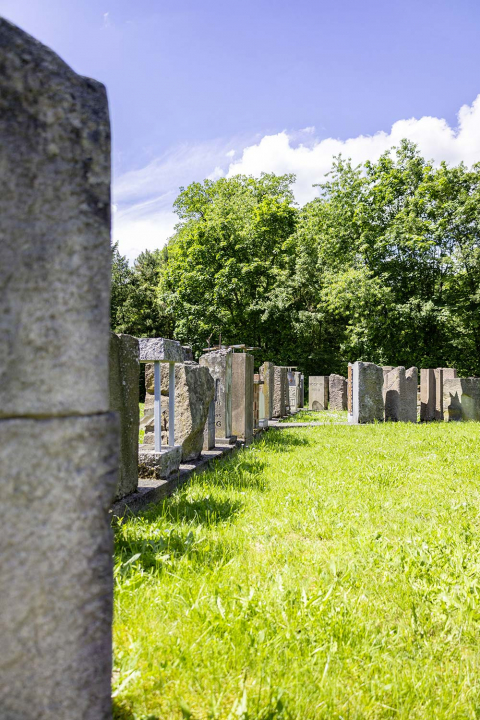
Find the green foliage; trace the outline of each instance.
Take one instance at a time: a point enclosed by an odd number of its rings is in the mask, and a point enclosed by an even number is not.
[[[478,532],[480,461],[478,450],[479,423],[413,425],[393,423],[364,426],[329,425],[319,428],[270,430],[259,443],[210,469],[160,505],[115,527],[114,693],[118,717],[206,720],[263,719],[313,720],[349,718],[360,720],[446,720],[477,717],[480,700],[479,648],[480,616],[480,540]]]
[[[383,364],[425,367],[455,366],[462,375],[480,374],[480,165],[435,168],[421,157],[413,144],[404,140],[396,151],[386,153],[377,162],[354,168],[349,161],[337,157],[327,181],[319,186],[319,197],[300,210],[295,206],[292,193],[293,175],[278,176],[265,174],[259,179],[242,176],[193,184],[182,190],[174,206],[181,220],[165,251],[142,255],[132,270],[115,252],[112,313],[114,326],[138,334],[165,334],[192,345],[199,354],[210,338],[216,343],[221,332],[224,343],[245,343],[260,347],[256,362],[268,359],[280,364],[297,364],[306,374],[345,373],[348,361],[363,359]]]
[[[145,251],[138,256],[132,268],[129,267],[126,257],[120,255],[116,244],[112,249],[112,289],[111,312],[111,326],[113,331],[119,333],[126,333],[139,337],[173,337],[174,327],[172,315],[158,297],[158,288],[162,266],[166,263],[168,255],[167,250]]]

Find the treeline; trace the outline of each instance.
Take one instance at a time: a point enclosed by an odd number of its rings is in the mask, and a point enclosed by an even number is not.
[[[454,366],[463,375],[480,375],[480,165],[435,168],[406,140],[396,150],[358,168],[338,157],[325,183],[319,185],[319,197],[299,209],[291,192],[295,176],[265,174],[259,179],[242,176],[193,184],[181,191],[174,205],[180,219],[174,235],[164,249],[140,254],[132,269],[114,247],[112,291],[112,328],[138,336],[171,336],[192,347],[197,356],[210,341],[234,344],[243,342],[261,349],[254,354],[259,363],[266,359],[282,364],[294,364],[308,374],[346,373],[347,362],[362,359],[382,364],[425,367]]]

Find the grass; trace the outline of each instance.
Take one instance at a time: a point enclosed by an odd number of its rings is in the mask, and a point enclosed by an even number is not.
[[[336,424],[340,423],[343,424],[347,423],[347,411],[321,411],[299,410],[296,414],[286,417],[279,421],[282,423],[290,423],[319,422],[327,424]]]
[[[480,458],[479,447],[480,423],[415,425],[387,424],[270,430],[260,442],[200,476],[161,505],[116,527],[114,654],[114,717],[128,719],[252,720],[367,719],[399,718],[408,720],[480,718]]]
[[[139,432],[139,444],[143,443],[145,433],[145,429],[140,427]],[[140,419],[142,419],[144,412],[144,403],[139,403],[139,413]]]

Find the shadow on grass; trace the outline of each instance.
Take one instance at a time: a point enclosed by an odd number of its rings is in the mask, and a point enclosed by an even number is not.
[[[307,437],[303,435],[297,435],[294,428],[282,429],[282,430],[271,428],[262,440],[262,443],[266,449],[276,452],[288,452],[292,447],[308,446],[312,444],[311,440]]]
[[[268,487],[264,473],[267,463],[261,460],[253,454],[241,452],[233,458],[227,458],[223,461],[214,469],[204,477],[206,483],[215,487],[220,487],[233,490],[256,490],[265,491]]]

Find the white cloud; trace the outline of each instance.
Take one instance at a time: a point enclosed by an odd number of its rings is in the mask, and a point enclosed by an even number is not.
[[[459,111],[457,128],[450,127],[444,119],[426,116],[419,119],[398,120],[388,132],[381,131],[371,136],[362,135],[345,140],[330,138],[321,140],[315,139],[315,128],[309,127],[296,131],[264,136],[257,142],[237,139],[176,147],[142,168],[121,174],[114,183],[114,200],[115,204],[113,238],[119,241],[120,250],[132,260],[145,248],[152,249],[163,246],[172,233],[177,219],[171,207],[180,187],[207,177],[214,179],[239,173],[257,176],[262,172],[296,173],[295,197],[301,205],[314,198],[318,192],[312,185],[321,182],[331,167],[333,157],[340,154],[357,164],[370,160],[375,161],[384,152],[406,137],[417,143],[422,154],[437,163],[445,159],[450,165],[464,161],[468,166],[480,160],[480,94],[471,106],[465,105]]]
[[[451,164],[457,164],[463,160],[468,166],[480,160],[480,94],[471,106],[463,105],[458,114],[458,128],[451,128],[444,119],[425,116],[418,120],[414,118],[395,122],[389,133],[381,131],[371,136],[360,136],[344,140],[329,138],[307,145],[301,144],[295,148],[291,141],[292,135],[285,131],[277,134],[263,137],[258,144],[245,148],[241,159],[231,164],[228,173],[229,177],[239,173],[258,176],[262,172],[295,173],[297,177],[295,192],[297,201],[302,204],[314,198],[318,191],[311,185],[322,181],[330,169],[333,157],[340,154],[351,159],[355,165],[369,160],[376,161],[383,152],[398,144],[405,137],[418,144],[421,153],[428,159],[432,159],[437,163],[444,160]]]

